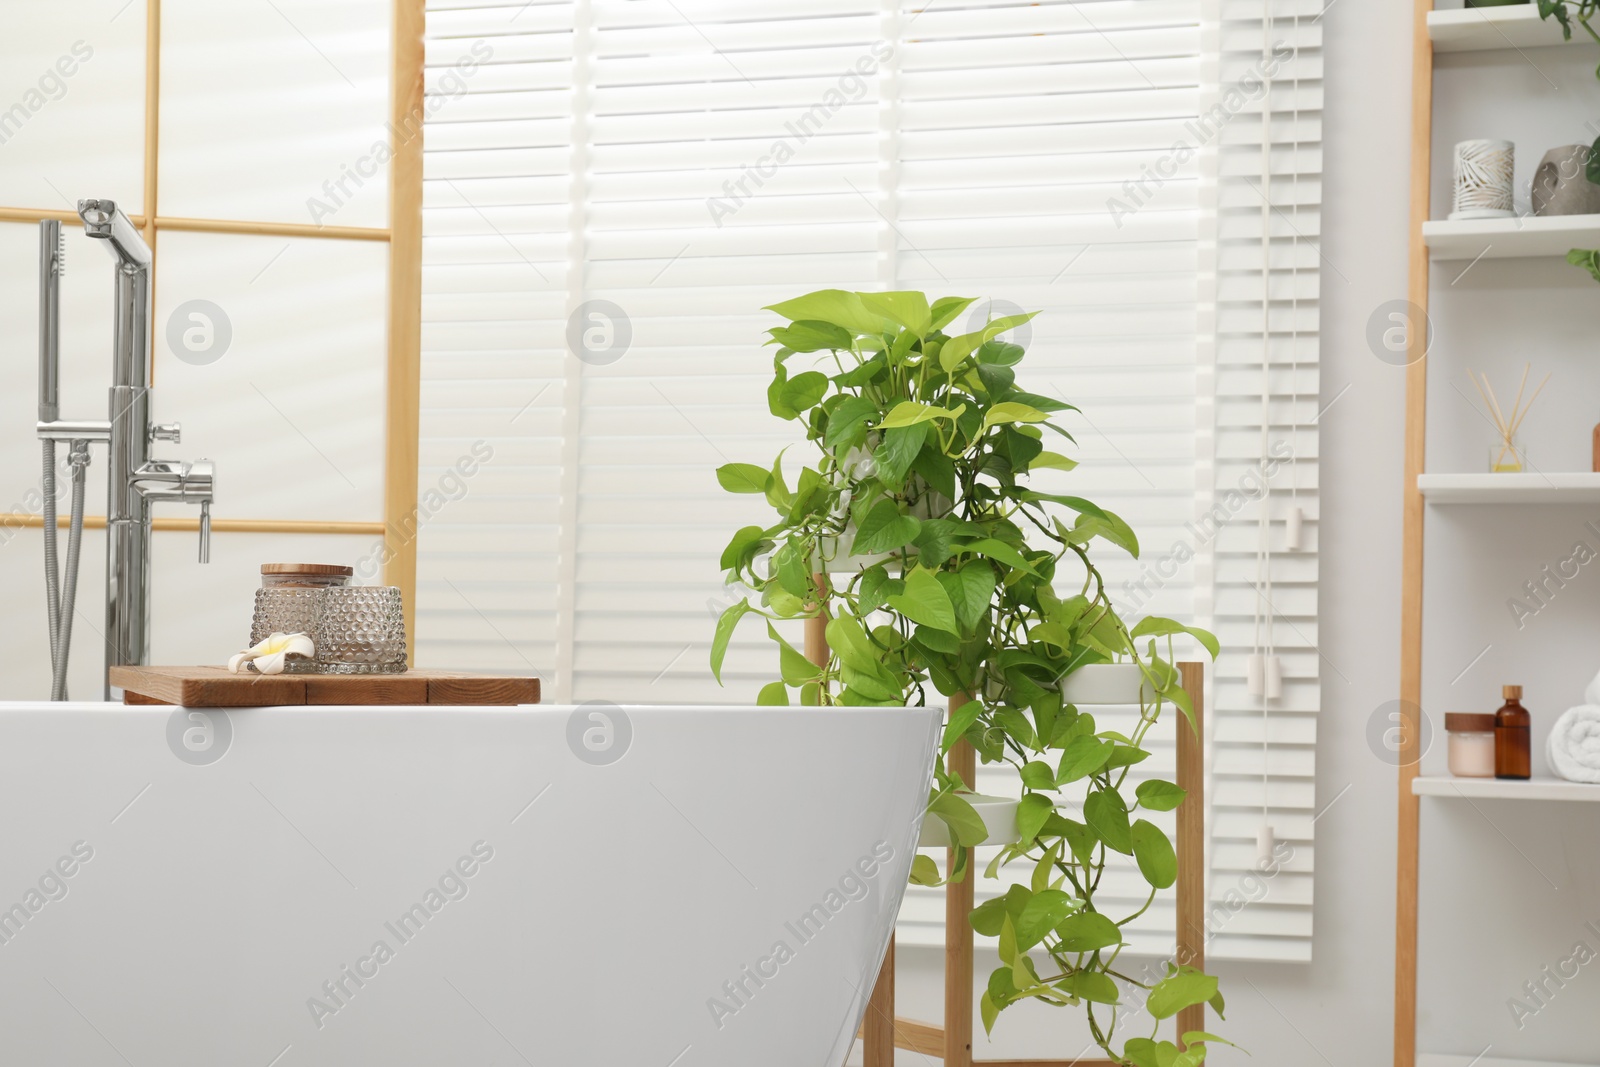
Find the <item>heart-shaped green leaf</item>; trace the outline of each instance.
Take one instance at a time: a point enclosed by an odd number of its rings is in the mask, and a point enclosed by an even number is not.
[[[904,593],[888,597],[889,606],[907,618],[919,624],[952,633],[959,633],[954,609],[949,597],[933,573],[919,566],[906,575]]]
[[[747,601],[742,600],[729,607],[720,615],[715,630],[710,660],[712,672],[718,683],[722,683],[720,675],[730,638],[740,619],[746,614],[753,610]]]
[[[1139,805],[1149,810],[1160,811],[1170,811],[1176,809],[1186,797],[1186,791],[1180,787],[1167,781],[1156,779],[1149,779],[1139,784],[1135,791]]]
[[[716,474],[719,484],[727,491],[737,493],[766,493],[771,485],[771,474],[762,468],[749,463],[729,463],[718,468]]]
[[[1065,892],[1047,889],[1036,893],[1028,900],[1015,924],[1015,929],[1018,949],[1024,951],[1036,945],[1072,911],[1075,905],[1075,900]]]
[[[1131,828],[1125,803],[1117,792],[1111,789],[1101,789],[1090,793],[1084,803],[1085,821],[1096,834],[1109,848],[1124,854],[1132,854]]]
[[[1217,979],[1190,967],[1183,967],[1175,974],[1158,982],[1147,1000],[1146,1007],[1154,1018],[1161,1019],[1172,1017],[1184,1008],[1208,1002],[1217,992]]]
[[[916,539],[921,523],[915,517],[901,513],[897,504],[893,500],[884,499],[877,502],[860,524],[849,552],[856,555],[867,555],[898,550]]]
[[[1120,944],[1122,940],[1121,929],[1105,915],[1090,911],[1079,911],[1066,917],[1057,924],[1056,930],[1062,941],[1062,949],[1074,953],[1090,952]]]
[[[1157,827],[1145,820],[1141,819],[1133,823],[1130,831],[1135,859],[1143,877],[1156,889],[1166,889],[1174,884],[1177,874],[1177,862],[1173,848],[1167,836]]]
[[[867,310],[859,293],[830,289],[815,292],[770,306],[765,310],[771,310],[794,322],[811,321],[835,324],[854,335],[867,334],[882,334],[892,326],[887,317]]]
[[[877,293],[859,293],[863,306],[870,312],[892,320],[917,337],[924,337],[932,329],[932,313],[925,294],[917,291],[893,291]]]
[[[1030,423],[1048,421],[1048,415],[1029,405],[1016,402],[1006,401],[994,405],[985,412],[982,426],[986,429],[996,425],[1018,423]]]
[[[1097,971],[1084,970],[1071,975],[1056,984],[1056,988],[1091,1002],[1107,1004],[1115,1004],[1119,1002],[1119,992],[1113,980],[1104,974]]]
[[[786,327],[774,327],[768,331],[774,340],[792,351],[804,353],[826,350],[850,350],[853,336],[850,332],[831,323],[812,320],[799,320]]]
[[[818,403],[826,393],[829,383],[828,378],[820,372],[809,371],[798,375],[786,383],[781,394],[783,403],[797,413],[807,411]]]
[[[935,300],[931,307],[931,328],[936,330],[941,329],[952,321],[978,298],[945,297]]]

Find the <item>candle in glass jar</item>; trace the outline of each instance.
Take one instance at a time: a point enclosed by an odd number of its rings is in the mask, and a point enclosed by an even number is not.
[[[1495,776],[1495,718],[1494,714],[1460,713],[1446,713],[1445,725],[1448,736],[1448,769],[1452,775],[1459,777],[1491,778]]]

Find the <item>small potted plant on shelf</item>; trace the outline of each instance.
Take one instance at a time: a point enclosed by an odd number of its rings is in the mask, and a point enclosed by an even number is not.
[[[1161,1040],[1160,1022],[1197,1003],[1223,1008],[1215,977],[1170,964],[1165,978],[1147,984],[1116,970],[1126,924],[1176,881],[1175,853],[1166,835],[1139,812],[1174,810],[1185,798],[1177,785],[1154,779],[1132,786],[1128,769],[1149,755],[1142,743],[1168,704],[1194,722],[1171,652],[1174,635],[1190,635],[1216,656],[1213,635],[1153,616],[1128,626],[1115,612],[1090,552],[1109,549],[1138,555],[1138,541],[1125,520],[1082,497],[1036,488],[1039,472],[1073,470],[1076,461],[1046,445],[1072,436],[1054,420],[1073,406],[1029,391],[1017,379],[1024,348],[1002,338],[1033,315],[1001,317],[970,333],[945,332],[974,299],[823,290],[772,306],[786,322],[769,330],[776,353],[767,403],[775,417],[800,423],[812,449],[785,474],[782,454],[769,465],[730,462],[716,473],[725,490],[764,495],[777,512],[773,524],[739,529],[720,557],[729,578],[755,592],[720,615],[710,658],[718,680],[731,635],[745,615],[762,616],[779,653],[780,678],[760,690],[762,704],[889,706],[926,703],[931,688],[952,704],[942,747],[969,742],[984,763],[1011,767],[1021,790],[1014,837],[985,872],[1007,880],[1013,868],[1027,877],[971,914],[974,929],[999,938],[1001,960],[981,1001],[986,1028],[1010,1005],[1030,998],[1084,1009],[1096,1043],[1118,1062],[1146,1067],[1200,1064],[1210,1035],[1198,1032]],[[989,832],[967,799],[971,785],[940,767],[929,807],[956,848],[950,871],[919,855],[912,880],[929,885],[971,877],[971,851]],[[1093,716],[1062,700],[1063,678],[1094,670],[1136,671],[1144,697],[1136,727],[1127,735],[1098,728]],[[1101,880],[1112,853],[1130,857],[1149,886],[1148,901],[1130,916],[1110,916],[1102,910]],[[1114,1048],[1120,982],[1145,990],[1154,1028]],[[826,617],[828,662],[818,666],[782,638],[773,621]],[[1081,798],[1084,822],[1057,811],[1069,793]]]
[[[1554,19],[1561,25],[1564,39],[1572,40],[1574,20],[1599,45],[1600,33],[1590,22],[1600,11],[1600,0],[1537,0],[1540,17],[1545,20]],[[1600,283],[1600,250],[1574,248],[1567,255],[1568,262],[1587,271]],[[1585,169],[1589,182],[1600,185],[1600,138],[1590,148]],[[1484,0],[1479,0],[1467,6],[1484,6]],[[1600,79],[1600,67],[1596,68],[1596,76]]]

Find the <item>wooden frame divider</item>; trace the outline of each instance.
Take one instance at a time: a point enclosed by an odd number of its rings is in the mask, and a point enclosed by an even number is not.
[[[351,240],[390,241],[390,228],[329,226],[325,225],[156,216],[154,227],[156,231],[164,230],[244,235],[283,236]],[[0,207],[0,222],[35,222],[45,219],[55,219],[70,223],[81,222],[76,210],[60,209]],[[142,231],[148,232],[147,213],[135,213],[128,216],[131,222]]]
[[[1413,73],[1408,301],[1421,320],[1408,323],[1405,401],[1400,684],[1400,742],[1398,775],[1394,1038],[1394,1067],[1415,1067],[1417,1015],[1417,950],[1420,808],[1411,786],[1420,762],[1421,719],[1424,531],[1425,506],[1417,480],[1425,468],[1428,323],[1430,264],[1421,226],[1430,218],[1433,79],[1433,49],[1426,22],[1433,0],[1413,0]]]
[[[391,106],[392,156],[390,164],[387,404],[384,509],[386,532],[383,572],[385,583],[401,589],[409,656],[414,662],[416,642],[417,511],[418,507],[421,365],[423,130],[425,111],[425,46],[426,0],[393,0],[393,73]]]
[[[264,520],[216,518],[211,523],[213,532],[310,534],[382,536],[387,532],[384,524],[379,522],[324,521],[318,520]],[[174,516],[155,516],[151,525],[158,531],[196,532],[199,527],[199,519]],[[43,528],[43,518],[38,514],[0,516],[0,529]],[[86,516],[83,521],[84,529],[104,529],[106,524],[105,516]],[[69,528],[69,516],[57,515],[57,528]]]

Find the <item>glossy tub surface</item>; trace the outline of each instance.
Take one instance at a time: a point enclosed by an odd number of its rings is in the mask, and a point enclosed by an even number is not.
[[[653,708],[594,704],[570,708],[271,708],[205,712],[97,704],[0,704],[0,1062],[61,1067],[546,1064],[610,1067],[839,1067],[857,1029],[907,881],[940,729],[941,710]]]

